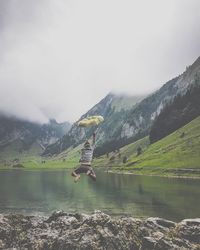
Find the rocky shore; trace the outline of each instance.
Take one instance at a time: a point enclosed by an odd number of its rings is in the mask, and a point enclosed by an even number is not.
[[[130,217],[126,217],[114,218],[99,211],[97,211],[90,215],[82,214],[72,214],[61,211],[56,211],[50,217],[32,216],[28,216],[13,214],[0,214],[0,249],[56,249],[54,250],[65,249],[69,250],[78,249],[86,250],[99,249],[133,249],[142,249],[146,250],[155,249],[182,249],[191,249],[200,250],[200,218],[194,219],[187,219],[177,223],[159,218],[137,219]]]

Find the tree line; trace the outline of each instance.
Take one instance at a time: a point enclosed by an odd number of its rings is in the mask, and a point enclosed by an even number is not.
[[[175,131],[188,123],[200,115],[200,84],[199,78],[196,78],[195,83],[184,95],[177,95],[171,103],[165,106],[165,107],[157,117],[154,122],[151,128],[149,137],[150,141],[150,143],[153,143],[161,139]]]

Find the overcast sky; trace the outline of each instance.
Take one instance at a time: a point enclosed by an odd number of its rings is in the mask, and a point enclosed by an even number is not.
[[[74,121],[111,91],[127,93],[133,95],[148,93],[158,88],[167,81],[183,72],[187,66],[193,63],[200,54],[200,0],[195,0],[0,0],[0,112],[11,114],[34,121],[46,122],[49,117],[55,118],[59,121]]]

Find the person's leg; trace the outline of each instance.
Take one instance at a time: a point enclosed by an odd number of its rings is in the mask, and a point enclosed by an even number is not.
[[[87,173],[87,171],[91,168],[89,166],[85,165],[80,165],[79,167],[74,170],[71,174],[74,178],[75,177],[74,181],[77,182],[80,178],[80,174],[83,173]]]
[[[90,175],[91,171],[92,170],[88,170],[86,174],[89,175]]]
[[[74,170],[71,174],[72,177],[76,177],[77,175]]]
[[[91,167],[89,171],[88,169],[87,175],[94,181],[96,181],[96,175],[93,169]]]
[[[80,178],[79,169],[80,167],[76,169],[70,174],[74,177],[74,182],[77,182]]]
[[[75,182],[79,181],[80,177],[80,175],[78,175],[74,178],[74,182]]]

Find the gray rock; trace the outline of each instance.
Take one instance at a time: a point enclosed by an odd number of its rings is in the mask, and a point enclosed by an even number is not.
[[[144,237],[143,240],[143,248],[146,249],[150,249],[148,250],[153,249],[154,249],[155,246],[157,242],[153,237]]]
[[[179,227],[177,229],[179,237],[184,238],[184,239],[188,240],[193,243],[197,243],[200,244],[200,218],[195,218],[197,219],[186,219],[179,223]]]
[[[116,249],[123,250],[129,249],[133,250],[138,249],[142,250],[159,249],[198,249],[199,245],[200,219],[190,219],[177,223],[159,218],[149,218],[145,220],[136,219],[129,217],[114,218],[97,210],[92,215],[80,214],[72,214],[61,211],[57,211],[47,218],[39,216],[27,216],[12,214],[6,215],[0,214],[0,249],[34,249],[38,250],[43,249],[75,249],[86,250],[107,249],[112,250]]]

